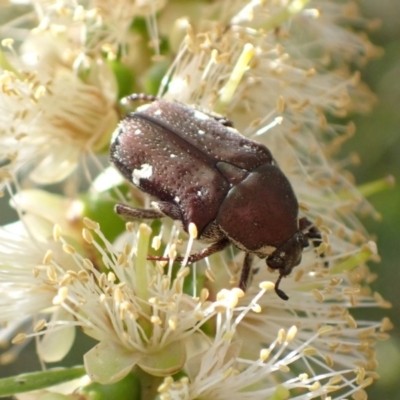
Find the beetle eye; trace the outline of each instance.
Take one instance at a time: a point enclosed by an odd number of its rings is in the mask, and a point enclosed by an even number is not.
[[[301,244],[302,248],[308,247],[309,246],[309,242],[308,238],[304,235],[302,235],[302,240]]]

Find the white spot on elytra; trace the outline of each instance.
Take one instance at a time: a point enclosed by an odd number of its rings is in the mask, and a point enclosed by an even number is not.
[[[143,132],[142,133],[141,129],[137,128],[134,132],[135,135],[141,135]]]
[[[206,120],[210,119],[210,117],[204,113],[198,110],[195,110],[194,113],[194,117],[199,120]]]
[[[154,113],[154,115],[158,116],[162,115],[162,110],[161,109],[157,109]]]
[[[175,158],[178,157],[174,154],[170,154],[170,158]]]
[[[196,192],[197,196],[200,197],[207,197],[208,195],[209,194],[207,189],[203,188],[202,188]]]
[[[205,133],[203,130],[199,129],[197,133],[199,134],[197,135],[204,135]]]
[[[140,179],[148,179],[152,176],[153,170],[152,166],[148,164],[142,164],[140,168],[141,169],[134,169],[132,173],[132,181],[135,185],[139,185]]]
[[[175,202],[179,204],[180,203],[180,199],[177,195],[174,199]]]

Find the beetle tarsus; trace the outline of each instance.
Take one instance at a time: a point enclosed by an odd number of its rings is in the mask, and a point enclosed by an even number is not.
[[[147,255],[147,260],[152,261],[164,261],[168,262],[169,261],[169,257],[159,256]]]
[[[120,101],[124,104],[128,104],[136,101],[149,102],[153,102],[159,100],[159,97],[142,93],[137,93],[139,94],[132,94],[125,97]]]

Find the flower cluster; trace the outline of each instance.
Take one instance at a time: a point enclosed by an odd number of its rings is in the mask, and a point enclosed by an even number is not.
[[[93,383],[117,385],[131,375],[139,378],[142,398],[179,399],[256,399],[367,398],[364,389],[376,379],[375,340],[384,338],[391,325],[386,318],[379,322],[354,319],[350,310],[365,307],[391,307],[379,294],[372,294],[368,284],[374,279],[365,262],[379,259],[376,246],[356,217],[356,212],[376,213],[342,169],[351,159],[339,162],[331,158],[342,142],[354,133],[354,125],[329,122],[356,112],[368,111],[375,99],[348,64],[363,63],[380,52],[363,35],[350,28],[369,29],[375,24],[359,15],[354,6],[333,0],[253,1],[246,0],[192,1],[157,0],[72,2],[31,0],[29,11],[3,24],[0,57],[0,192],[9,196],[19,221],[0,227],[0,317],[3,339],[13,337],[13,346],[0,356],[3,365],[16,359],[30,338],[36,338],[37,352],[43,365],[62,360],[71,350],[77,327],[99,343],[80,358],[87,378],[64,388],[36,386],[37,398],[49,389],[70,396],[79,385],[90,388]],[[254,260],[254,279],[245,294],[237,285],[243,255],[231,247],[191,266],[173,262],[177,255],[200,251],[204,246],[167,219],[148,225],[137,222],[122,223],[112,210],[115,202],[131,202],[144,207],[149,200],[121,179],[104,156],[123,112],[118,100],[129,92],[156,91],[166,99],[191,104],[226,116],[242,134],[267,146],[293,187],[299,201],[301,217],[305,216],[322,232],[322,244],[304,251],[302,261],[283,282],[290,299],[284,302],[273,291],[277,273],[265,267],[265,260]],[[170,261],[156,263],[146,260],[149,253],[164,254]],[[52,193],[55,183],[59,194]]]

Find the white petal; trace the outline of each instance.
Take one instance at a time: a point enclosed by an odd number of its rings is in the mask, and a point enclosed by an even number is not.
[[[103,340],[84,355],[84,363],[88,376],[94,381],[103,384],[110,384],[118,381],[127,375],[138,361],[142,359],[144,353],[135,353],[124,348],[111,341],[104,342]]]
[[[70,146],[65,142],[62,144],[63,148],[54,148],[39,164],[32,172],[30,175],[31,179],[40,184],[48,184],[58,182],[66,177],[76,168],[80,149],[76,147]]]
[[[71,348],[75,338],[75,326],[71,325],[67,325],[64,329],[51,331],[51,329],[45,333],[43,339],[39,342],[38,351],[39,356],[46,362],[57,362],[64,358]],[[53,314],[52,320],[59,321],[72,321],[73,318],[72,314],[68,313],[60,307],[59,310]]]
[[[183,368],[186,360],[186,349],[183,341],[176,341],[164,347],[158,352],[152,353],[144,356],[142,360],[138,364],[143,370],[154,376],[167,376],[175,374]]]
[[[108,167],[95,179],[92,185],[93,189],[99,192],[107,191],[125,182],[125,180],[119,172],[113,167]]]

